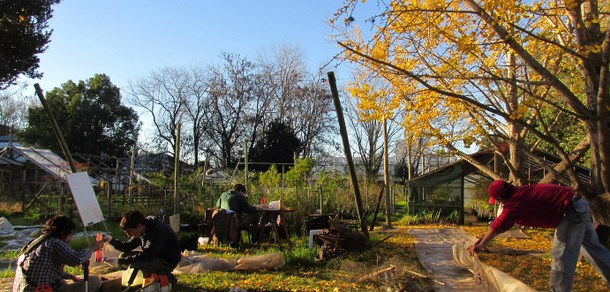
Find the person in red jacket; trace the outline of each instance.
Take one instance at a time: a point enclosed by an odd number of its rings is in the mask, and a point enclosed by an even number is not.
[[[489,185],[488,190],[490,197],[489,204],[499,202],[503,204],[503,209],[500,215],[492,222],[488,231],[484,237],[468,248],[471,255],[476,251],[483,249],[487,243],[499,234],[509,229],[516,224],[524,226],[547,228],[556,228],[551,251],[552,257],[551,270],[549,284],[550,291],[570,291],[576,266],[581,249],[588,260],[607,282],[610,276],[610,251],[600,243],[592,223],[590,206],[586,199],[576,193],[569,187],[550,184],[536,184],[517,187],[503,180],[496,180]]]

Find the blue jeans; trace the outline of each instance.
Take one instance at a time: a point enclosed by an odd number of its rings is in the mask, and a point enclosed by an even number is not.
[[[564,217],[556,229],[551,252],[552,256],[552,260],[549,287],[550,291],[571,291],[576,266],[581,250],[587,259],[607,282],[610,277],[610,251],[604,246],[600,242],[592,224],[590,206],[586,200],[580,196],[578,200],[572,200],[565,213]]]

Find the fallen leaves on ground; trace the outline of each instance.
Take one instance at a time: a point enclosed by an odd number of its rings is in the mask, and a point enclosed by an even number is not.
[[[457,226],[437,225],[420,225],[416,226],[402,226],[389,230],[378,229],[371,233],[374,243],[390,235],[388,239],[365,252],[346,254],[319,264],[312,264],[308,266],[288,265],[276,271],[232,271],[228,272],[212,271],[199,274],[179,275],[179,284],[172,290],[176,292],[187,291],[348,291],[432,291],[432,281],[420,264],[415,251],[415,242],[413,237],[409,236],[407,230],[413,228],[444,228]],[[479,252],[479,258],[485,263],[505,272],[540,291],[547,290],[551,260],[550,255],[552,229],[523,229],[530,239],[496,238],[489,246],[490,252]],[[578,265],[574,281],[573,291],[610,291],[595,269],[583,259]],[[231,248],[211,247],[203,250],[211,255],[222,257],[235,257],[262,252],[257,249],[247,249],[239,251]],[[487,226],[460,226],[470,235],[478,237],[487,232]],[[359,282],[359,278],[392,266],[396,267],[389,272],[381,274],[373,279]],[[307,238],[301,238],[294,242],[295,246],[307,246]],[[10,286],[11,279],[5,279]],[[422,275],[417,277],[412,272]]]
[[[240,272],[232,271],[226,272],[214,271],[198,274],[179,276],[179,284],[173,291],[177,292],[186,291],[324,291],[432,291],[432,278],[426,277],[427,273],[421,266],[415,252],[415,241],[407,232],[407,227],[385,231],[380,229],[370,233],[374,243],[390,235],[388,239],[366,251],[361,253],[356,252],[346,253],[339,256],[314,265],[300,267],[288,263],[280,269],[275,271],[248,271]],[[363,281],[359,278],[391,266],[396,266],[392,271]],[[222,251],[217,248],[211,248],[213,254],[220,254],[231,257],[232,250]],[[304,240],[294,241],[294,246],[307,245]],[[414,275],[413,272],[424,276]]]
[[[551,261],[550,253],[553,233],[554,229],[532,228],[524,228],[523,232],[531,238],[527,239],[505,238],[495,238],[488,246],[490,252],[478,252],[479,259],[483,262],[496,268],[510,275],[537,290],[542,291],[548,290],[548,282],[550,273]],[[597,272],[591,264],[584,258],[578,263],[572,289],[574,291],[610,291],[606,283]],[[487,226],[461,226],[465,231],[472,236],[479,237],[487,232]]]

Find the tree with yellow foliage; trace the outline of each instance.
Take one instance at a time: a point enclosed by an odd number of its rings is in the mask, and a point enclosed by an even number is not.
[[[610,36],[608,32],[610,5],[607,1],[580,0],[508,1],[501,0],[479,1],[473,0],[451,1],[420,0],[404,1],[395,0],[384,6],[383,2],[368,3],[363,0],[347,0],[330,21],[337,30],[336,40],[345,51],[344,58],[361,66],[363,73],[385,78],[391,86],[392,98],[379,102],[374,95],[359,95],[362,104],[377,111],[406,111],[403,127],[418,135],[432,136],[449,150],[478,167],[480,171],[495,179],[502,175],[473,160],[459,149],[473,145],[492,145],[510,170],[509,179],[518,184],[526,183],[525,159],[542,141],[563,161],[549,169],[542,182],[559,182],[571,185],[593,202],[596,219],[606,223],[610,222],[610,216],[604,212],[610,202],[610,134],[609,130]],[[569,116],[588,132],[578,144],[567,147],[561,140],[559,120]],[[576,177],[573,167],[589,154],[593,178],[590,189]],[[379,12],[359,20],[355,18],[363,6],[375,6]],[[354,91],[365,89],[365,83],[348,89]],[[568,180],[563,179],[562,174],[567,174]]]

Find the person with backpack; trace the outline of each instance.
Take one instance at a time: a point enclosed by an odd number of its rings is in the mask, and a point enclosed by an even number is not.
[[[90,275],[85,281],[77,276],[64,271],[64,266],[77,266],[81,264],[87,265],[93,252],[101,249],[104,244],[102,240],[93,242],[89,248],[79,251],[72,248],[69,244],[72,239],[75,226],[73,220],[64,215],[55,215],[46,220],[41,236],[27,244],[21,251],[18,258],[13,285],[13,292],[46,291],[85,291],[85,285],[89,286],[87,291],[98,291],[101,286],[101,280],[98,276]],[[73,280],[71,283],[65,280]]]

